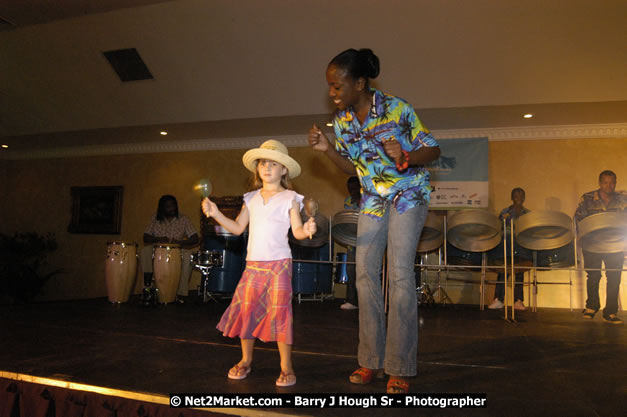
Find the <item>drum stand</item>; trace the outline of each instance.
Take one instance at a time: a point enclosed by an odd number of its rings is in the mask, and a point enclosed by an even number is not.
[[[419,284],[416,289],[418,300],[418,305],[434,305],[435,301],[433,294],[426,280],[426,273],[427,269],[424,265],[424,258],[427,254],[419,254],[420,260],[418,272],[419,272]],[[425,278],[423,281],[423,273]]]
[[[209,266],[201,265],[195,265],[194,267],[200,271],[201,275],[201,282],[198,288],[198,295],[203,297],[202,298],[203,303],[207,303],[210,299],[215,302],[219,301],[208,291],[209,280],[210,278],[210,272],[214,267],[213,265]]]
[[[144,285],[143,289],[140,303],[144,306],[154,306],[158,304],[159,295],[159,291],[155,284],[154,277],[153,273],[150,273],[150,280],[148,281],[146,276],[148,273],[145,273],[144,276]]]
[[[438,303],[441,304],[452,303],[451,299],[441,284],[442,249],[443,248],[439,248],[438,251],[437,285],[434,292],[433,290],[432,292],[427,282],[423,282],[421,273],[421,282],[417,289],[419,299],[419,303],[435,304],[436,293],[438,296]],[[424,258],[428,254],[420,254],[420,272],[428,270],[429,265],[425,265]]]
[[[452,304],[452,299],[448,295],[445,289],[441,285],[441,277],[442,255],[442,250],[441,246],[438,250],[438,258],[437,281],[437,287],[433,295],[438,294],[439,304],[444,304],[448,303]]]

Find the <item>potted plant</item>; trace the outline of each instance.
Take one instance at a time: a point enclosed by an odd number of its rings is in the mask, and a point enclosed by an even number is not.
[[[56,237],[52,234],[43,235],[33,232],[16,233],[12,236],[0,234],[0,295],[9,297],[15,302],[28,302],[41,293],[46,282],[55,275],[61,273],[62,269],[57,269],[50,272],[41,272],[47,261],[48,255],[57,249]]]

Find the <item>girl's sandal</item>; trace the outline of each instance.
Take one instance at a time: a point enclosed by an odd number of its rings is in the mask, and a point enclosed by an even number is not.
[[[287,387],[292,386],[296,384],[296,377],[294,373],[286,373],[282,371],[281,372],[279,377],[274,384],[278,387]]]
[[[409,384],[404,378],[394,376],[390,376],[387,385],[387,394],[407,394],[409,389]]]
[[[251,370],[250,366],[240,366],[236,364],[229,370],[228,374],[228,378],[234,380],[240,380],[244,379],[250,374]]]
[[[383,379],[384,375],[382,369],[375,370],[367,368],[361,367],[355,371],[350,375],[349,379],[351,383],[356,384],[363,385],[368,384],[372,381],[373,377],[377,379]]]

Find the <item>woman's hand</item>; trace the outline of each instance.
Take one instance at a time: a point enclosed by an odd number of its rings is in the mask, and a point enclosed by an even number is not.
[[[400,159],[403,157],[402,150],[400,143],[395,139],[388,139],[383,141],[383,145],[384,151],[388,157],[389,157],[396,162],[394,163],[401,164],[405,161]]]
[[[329,147],[329,143],[328,138],[324,134],[321,129],[319,129],[315,124],[309,129],[308,141],[310,146],[315,150],[323,152],[327,151]]]

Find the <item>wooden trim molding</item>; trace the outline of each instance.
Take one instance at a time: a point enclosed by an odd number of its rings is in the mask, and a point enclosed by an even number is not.
[[[75,147],[48,148],[17,151],[6,150],[0,153],[0,159],[12,160],[64,158],[111,155],[142,154],[169,152],[190,152],[214,150],[248,149],[257,146],[266,140],[273,138],[279,140],[289,147],[302,147],[307,146],[306,133],[301,135],[267,136],[236,138],[217,138],[172,142],[153,142],[81,146]],[[627,123],[615,123],[611,124],[563,125],[495,128],[436,130],[431,132],[438,139],[488,137],[489,141],[551,140],[562,139],[574,139],[627,138]]]

